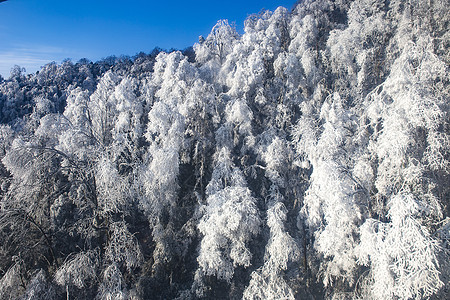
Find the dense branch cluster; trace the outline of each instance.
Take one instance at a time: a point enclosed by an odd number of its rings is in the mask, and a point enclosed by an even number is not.
[[[120,58],[111,57],[95,63],[86,60],[48,64],[35,74],[25,75],[20,67],[13,68],[10,79],[0,79],[0,299],[418,299],[422,298],[449,299],[450,285],[450,194],[449,51],[449,15],[446,1],[396,0],[306,0],[298,2],[290,12],[284,8],[248,16],[242,36],[225,20],[219,21],[208,36],[184,51],[161,51]]]

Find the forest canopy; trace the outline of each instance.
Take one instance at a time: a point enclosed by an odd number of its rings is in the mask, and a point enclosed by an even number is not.
[[[160,49],[130,57],[110,57],[94,63],[86,59],[77,62],[49,63],[34,74],[26,74],[20,66],[14,67],[8,79],[0,78],[0,299],[436,299],[450,298],[450,211],[449,22],[448,1],[392,0],[299,0],[291,11],[281,7],[248,16],[242,35],[226,20],[219,20],[208,36],[183,51],[164,51]]]

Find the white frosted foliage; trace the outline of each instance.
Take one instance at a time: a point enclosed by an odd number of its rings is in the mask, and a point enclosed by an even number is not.
[[[102,157],[96,167],[96,181],[98,189],[98,204],[103,214],[118,212],[123,209],[127,201],[127,193],[129,185],[126,180],[120,175],[110,159],[106,157]]]
[[[5,273],[0,280],[0,299],[10,299],[14,297],[19,297],[20,293],[24,291],[20,288],[21,284],[21,270],[22,266],[20,261],[16,261]]]
[[[128,230],[124,222],[117,222],[112,224],[111,225],[111,229],[110,238],[108,244],[106,248],[105,256],[107,260],[118,264],[122,264],[130,271],[139,266],[143,262],[143,257],[137,240]]]
[[[427,229],[416,219],[422,208],[420,202],[416,201],[411,194],[396,194],[389,202],[389,211],[388,216],[391,222],[383,223],[369,218],[361,227],[361,243],[359,247],[359,258],[361,263],[371,266],[370,277],[366,283],[372,299],[393,299],[400,298],[405,299],[427,297],[438,291],[444,285],[439,276],[437,257],[438,243],[431,236]]]
[[[310,185],[305,194],[301,215],[305,220],[307,225],[314,230],[315,240],[315,247],[324,257],[326,261],[322,264],[324,285],[332,284],[335,277],[348,281],[351,285],[353,281],[353,272],[356,266],[356,260],[354,250],[356,243],[354,237],[361,214],[355,200],[356,183],[348,173],[344,172],[345,168],[343,157],[345,147],[351,144],[350,135],[353,124],[351,114],[343,109],[342,100],[338,93],[328,97],[321,110],[320,117],[324,120],[323,129],[317,141],[314,141],[316,135],[315,130],[309,126],[299,124],[297,130],[307,140],[300,144],[298,150],[311,162],[313,169],[310,179]]]
[[[76,254],[62,265],[57,271],[55,275],[55,281],[60,285],[73,285],[79,288],[84,288],[88,280],[95,278],[96,274],[96,269],[99,263],[97,253],[93,251],[87,251],[85,252],[81,252]]]
[[[287,211],[284,205],[280,202],[276,202],[273,206],[268,209],[267,224],[270,229],[270,238],[266,247],[264,266],[252,272],[250,283],[244,292],[243,299],[294,299],[294,293],[283,277],[283,271],[288,270],[288,262],[298,260],[300,253],[297,245],[291,236],[286,232],[284,224],[286,220],[286,215]]]
[[[114,300],[126,300],[128,295],[126,288],[122,285],[124,285],[122,275],[117,265],[115,264],[111,264],[104,270],[103,275],[102,282],[99,289],[97,296],[99,299]]]
[[[242,265],[246,267],[250,266],[251,254],[246,244],[259,230],[260,221],[254,199],[247,187],[234,187],[227,187],[209,196],[207,200],[208,204],[205,209],[205,214],[198,226],[199,230],[204,236],[201,243],[198,261],[200,266],[207,275],[215,275],[219,278],[227,280],[231,279],[233,275],[235,266]]]

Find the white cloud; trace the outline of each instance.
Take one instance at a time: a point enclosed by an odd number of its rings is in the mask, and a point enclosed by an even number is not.
[[[75,53],[71,53],[61,48],[57,47],[38,45],[34,46],[28,45],[20,45],[7,50],[0,50],[0,74],[5,78],[9,78],[11,69],[15,64],[25,68],[28,73],[33,73],[39,70],[44,65],[50,62],[55,61],[59,62],[68,57],[79,56]]]

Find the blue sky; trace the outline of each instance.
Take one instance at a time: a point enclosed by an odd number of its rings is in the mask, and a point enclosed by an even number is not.
[[[141,51],[149,52],[156,46],[166,49],[174,48],[183,49],[196,43],[199,35],[207,35],[218,19],[228,19],[230,23],[235,21],[238,31],[242,32],[244,20],[249,14],[257,13],[263,9],[273,10],[280,6],[291,8],[296,0],[222,1],[163,1],[126,0],[128,1],[84,0],[73,1],[63,0],[36,1],[30,0],[9,0],[0,4],[0,74],[5,78],[9,77],[11,67],[16,64],[26,68],[27,72],[34,72],[48,62],[55,61],[59,63],[66,58],[71,58],[74,62],[84,57],[94,61],[110,55],[133,55]]]

